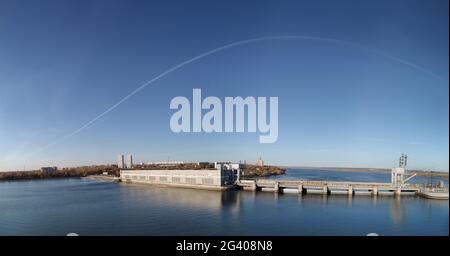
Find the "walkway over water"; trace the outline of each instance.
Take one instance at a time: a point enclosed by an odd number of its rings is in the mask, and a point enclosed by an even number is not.
[[[296,180],[283,180],[261,179],[241,179],[235,184],[239,187],[245,190],[258,191],[256,190],[276,192],[307,194],[311,193],[328,194],[346,194],[350,195],[359,194],[384,195],[413,195],[420,191],[420,186],[415,184],[404,184],[400,186],[390,183],[362,182],[329,181]]]

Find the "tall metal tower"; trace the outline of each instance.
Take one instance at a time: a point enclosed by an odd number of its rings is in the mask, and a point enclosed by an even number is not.
[[[407,154],[403,153],[402,153],[401,157],[399,159],[399,167],[404,168],[406,168],[407,162],[407,158],[408,158]]]

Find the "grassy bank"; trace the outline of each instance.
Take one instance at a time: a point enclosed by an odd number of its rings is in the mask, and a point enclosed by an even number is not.
[[[245,170],[244,173],[244,177],[263,177],[275,175],[281,175],[285,174],[286,170],[280,167],[274,166],[263,166],[251,165],[247,165]]]

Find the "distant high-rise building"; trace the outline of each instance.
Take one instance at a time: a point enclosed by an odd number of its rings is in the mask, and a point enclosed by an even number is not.
[[[122,169],[125,168],[125,160],[124,155],[120,154],[122,155],[118,155],[117,164],[118,164],[118,168]]]
[[[133,166],[133,158],[131,154],[129,154],[128,156],[127,154],[126,168],[127,168],[131,169]]]

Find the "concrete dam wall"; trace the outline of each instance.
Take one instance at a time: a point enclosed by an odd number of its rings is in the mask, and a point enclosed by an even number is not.
[[[120,170],[120,177],[122,182],[126,182],[150,184],[171,186],[176,187],[182,187],[197,188],[221,190],[233,187],[235,178],[235,174],[232,170],[216,169],[202,169],[198,170]]]

